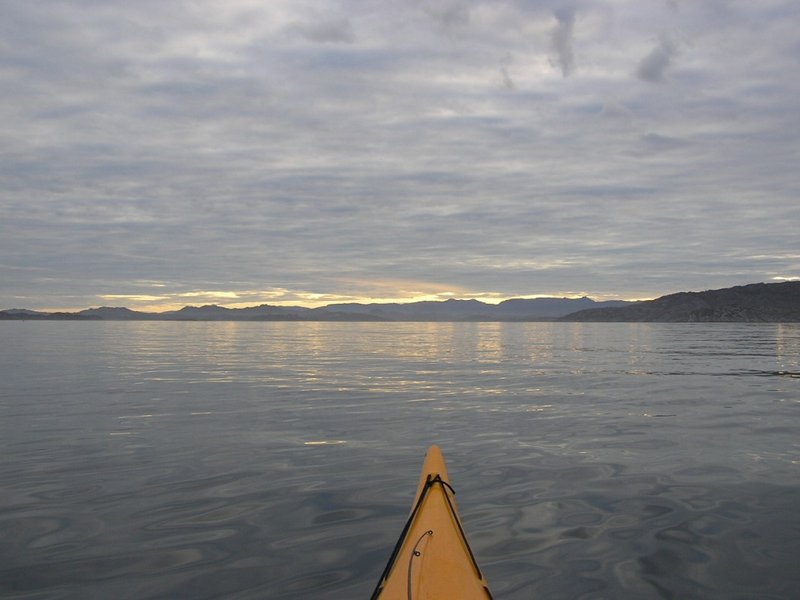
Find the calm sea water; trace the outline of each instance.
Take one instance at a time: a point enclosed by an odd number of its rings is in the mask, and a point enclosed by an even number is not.
[[[367,599],[409,511],[424,452],[431,442],[442,446],[471,543],[497,599],[662,598],[786,599],[800,596],[800,326],[739,324],[573,324],[0,322],[0,595],[4,598]]]

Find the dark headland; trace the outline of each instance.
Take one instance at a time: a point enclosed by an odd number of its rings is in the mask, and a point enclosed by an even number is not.
[[[682,292],[661,297],[654,300],[634,302],[618,301],[597,302],[589,298],[556,298],[510,299],[495,305],[473,300],[424,301],[411,303],[333,304],[317,308],[263,305],[244,308],[228,308],[215,305],[185,307],[179,310],[157,313],[141,312],[122,307],[101,307],[72,312],[49,313],[24,309],[9,309],[0,311],[0,320],[76,320],[87,321],[110,320],[191,321],[461,321],[471,322],[488,321],[513,322],[554,321],[581,322],[800,322],[800,281],[770,284],[762,283],[698,292]]]
[[[760,283],[700,292],[684,292],[668,295],[652,300],[633,303],[623,307],[607,308],[601,307],[578,311],[559,319],[565,321],[589,322],[800,322],[800,281],[770,284]]]

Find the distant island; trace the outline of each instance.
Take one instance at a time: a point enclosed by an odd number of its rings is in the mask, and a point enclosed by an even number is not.
[[[407,303],[333,304],[316,308],[265,305],[243,308],[230,308],[214,305],[184,307],[179,310],[156,313],[136,311],[122,307],[107,307],[91,308],[75,312],[43,312],[24,309],[9,309],[0,311],[0,320],[35,320],[128,321],[137,320],[160,321],[357,321],[526,322],[549,321],[576,322],[800,322],[800,282],[793,281],[773,284],[760,283],[702,292],[683,292],[660,297],[654,300],[633,302],[619,300],[598,302],[588,298],[557,298],[511,299],[493,305],[475,300],[428,301]]]

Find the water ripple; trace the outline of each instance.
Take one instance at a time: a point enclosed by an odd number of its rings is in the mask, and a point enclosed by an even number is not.
[[[442,445],[470,541],[498,599],[558,598],[791,598],[800,587],[800,515],[797,379],[800,373],[800,327],[780,325],[424,324],[33,323],[2,325],[0,420],[0,596],[15,599],[131,598],[332,599],[368,597],[408,513],[424,448],[433,441]]]

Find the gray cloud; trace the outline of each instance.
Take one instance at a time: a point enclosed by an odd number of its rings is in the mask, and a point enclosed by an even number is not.
[[[684,147],[687,143],[686,141],[675,137],[663,135],[657,133],[649,132],[640,136],[641,143],[636,152],[643,154],[655,154],[677,149]]]
[[[646,56],[641,60],[636,70],[636,74],[639,79],[650,82],[659,82],[663,81],[667,70],[671,65],[673,59],[676,54],[678,49],[676,44],[666,37],[662,37],[658,45]]]
[[[508,68],[502,67],[500,71],[502,83],[503,87],[510,90],[515,88],[514,82],[509,72]]]
[[[470,22],[470,7],[468,2],[461,0],[446,0],[442,2],[432,2],[426,5],[426,9],[433,18],[439,27],[446,31],[466,27]]]
[[[289,32],[295,32],[309,41],[316,43],[354,43],[355,37],[350,19],[343,17],[331,17],[329,18],[319,18],[309,21],[296,21],[290,24],[288,28]]]
[[[551,33],[551,39],[552,49],[555,53],[556,57],[556,63],[560,69],[564,77],[571,75],[574,69],[573,33],[575,20],[575,8],[562,8],[555,11],[555,15],[557,24]]]

